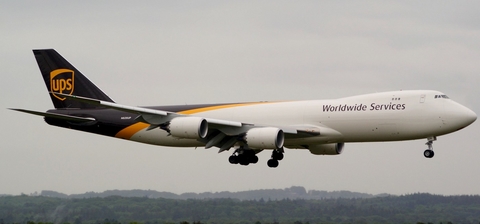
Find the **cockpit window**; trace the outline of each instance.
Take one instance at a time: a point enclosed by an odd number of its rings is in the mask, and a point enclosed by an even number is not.
[[[435,95],[434,99],[435,97],[435,99],[440,98],[448,99],[450,98],[446,95]]]

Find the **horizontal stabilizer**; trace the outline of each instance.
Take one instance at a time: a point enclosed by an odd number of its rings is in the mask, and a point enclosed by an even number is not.
[[[66,120],[76,122],[84,122],[95,121],[95,119],[94,118],[84,117],[80,117],[68,115],[51,113],[34,111],[22,109],[10,108],[9,109],[17,111],[31,114],[45,117],[49,117],[54,118]]]

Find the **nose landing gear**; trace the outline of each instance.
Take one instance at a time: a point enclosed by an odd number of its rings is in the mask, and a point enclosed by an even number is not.
[[[424,156],[427,158],[433,158],[434,156],[433,145],[433,141],[437,140],[436,139],[436,137],[430,137],[426,140],[428,140],[426,144],[428,147],[428,149],[424,151]]]

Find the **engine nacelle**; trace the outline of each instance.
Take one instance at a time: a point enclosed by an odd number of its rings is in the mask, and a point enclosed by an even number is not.
[[[175,137],[183,138],[196,139],[202,139],[206,137],[208,133],[208,122],[204,118],[196,117],[178,117],[171,120],[168,129],[171,135]]]
[[[278,149],[283,147],[284,141],[284,134],[282,130],[278,128],[270,127],[263,127],[261,128],[253,128],[246,132],[245,139],[249,148],[256,149]]]
[[[342,153],[344,147],[344,143],[331,143],[329,144],[325,144],[315,145],[309,146],[309,149],[312,154],[317,155],[338,155]]]

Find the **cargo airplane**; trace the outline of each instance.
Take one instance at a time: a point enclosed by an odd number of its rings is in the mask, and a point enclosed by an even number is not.
[[[18,111],[41,116],[51,125],[155,145],[179,147],[216,147],[221,152],[233,149],[233,153],[229,158],[229,163],[245,165],[258,163],[256,154],[264,150],[272,150],[271,159],[266,163],[270,167],[277,167],[284,156],[285,148],[294,149],[305,149],[316,155],[341,155],[346,142],[373,142],[427,139],[427,148],[424,152],[425,158],[432,158],[434,154],[432,143],[439,136],[454,132],[466,127],[475,121],[477,116],[473,111],[448,98],[444,93],[430,90],[395,91],[353,96],[338,99],[324,100],[265,102],[140,107],[117,104],[53,49],[45,49],[33,51],[55,109],[43,112],[21,109],[11,109]]]

